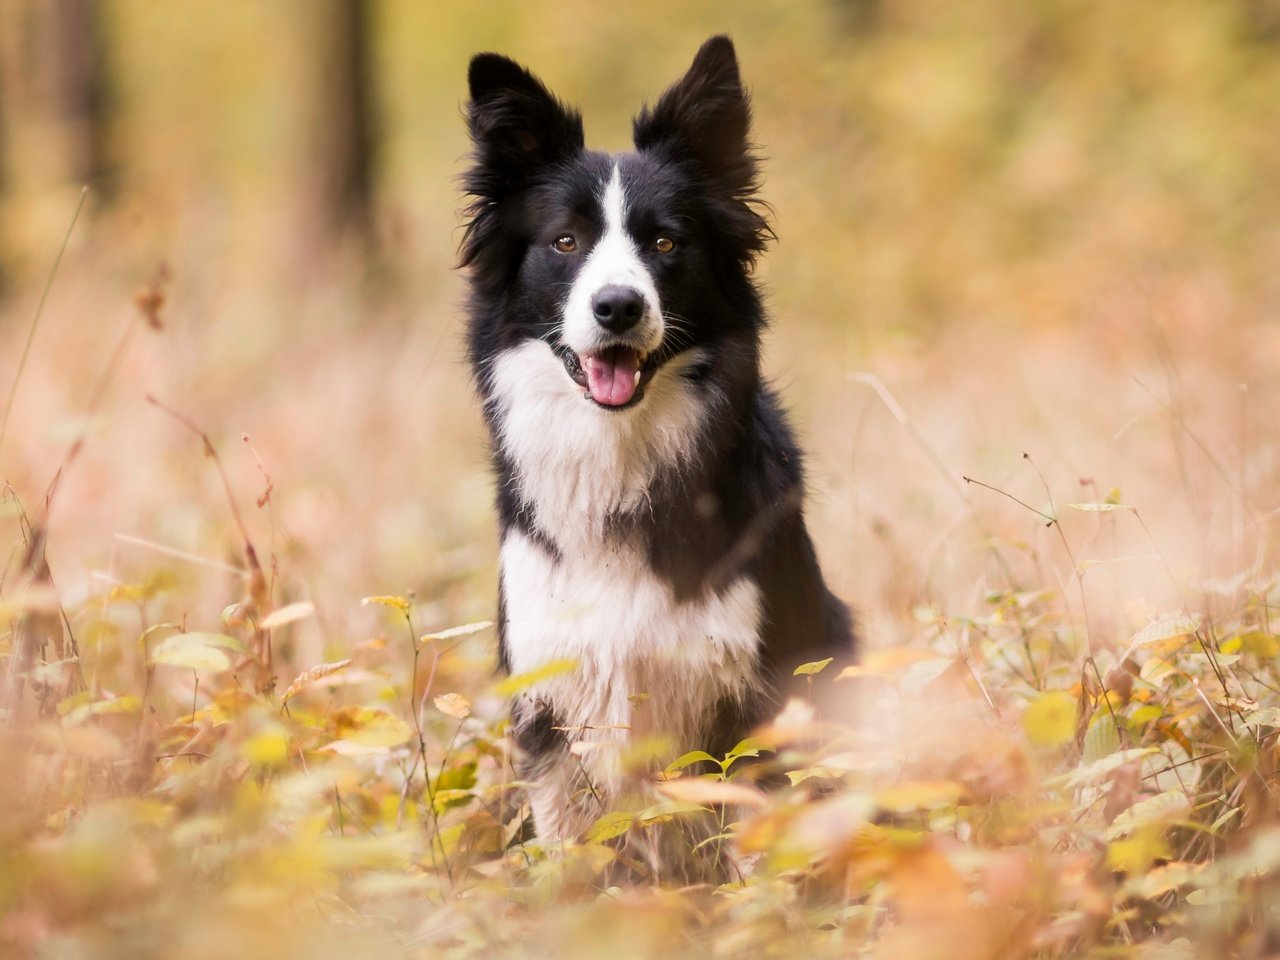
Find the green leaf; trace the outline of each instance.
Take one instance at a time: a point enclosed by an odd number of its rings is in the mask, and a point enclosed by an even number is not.
[[[772,751],[772,746],[761,738],[749,737],[741,741],[730,751],[726,755],[725,761],[723,765],[726,769],[736,760],[743,757],[758,757],[761,751]]]
[[[471,790],[477,785],[477,763],[472,761],[456,767],[447,768],[440,773],[435,781],[435,790]]]
[[[1152,704],[1144,704],[1133,709],[1128,719],[1129,726],[1131,731],[1139,733],[1150,723],[1159,719],[1163,714],[1163,710],[1160,706]]]
[[[1103,706],[1088,729],[1085,735],[1083,748],[1082,763],[1086,765],[1092,764],[1114,753],[1119,749],[1120,741],[1118,731],[1111,713]]]
[[[467,805],[474,797],[474,791],[463,789],[442,789],[434,792],[433,797],[434,808],[437,813],[442,813],[447,810]]]
[[[819,673],[832,663],[834,658],[829,657],[824,659],[805,663],[795,668],[793,672],[793,676],[811,676]]]
[[[723,766],[721,761],[704,751],[695,750],[687,753],[678,758],[666,767],[664,772],[667,776],[685,769],[695,763],[702,762],[710,762],[719,767]]]

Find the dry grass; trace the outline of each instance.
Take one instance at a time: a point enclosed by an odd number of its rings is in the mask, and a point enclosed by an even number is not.
[[[1223,950],[1261,936],[1271,866],[1276,670],[1273,516],[1276,331],[1257,325],[1220,329],[1192,302],[1173,324],[1063,331],[951,330],[924,342],[889,341],[852,363],[816,328],[778,322],[770,355],[812,451],[811,517],[833,578],[860,609],[869,642],[861,677],[815,676],[815,693],[855,705],[820,750],[784,750],[775,762],[801,782],[740,813],[735,842],[759,861],[746,885],[712,890],[598,889],[593,879],[612,854],[598,843],[553,856],[511,841],[507,755],[488,633],[434,640],[424,634],[491,617],[494,555],[482,447],[449,310],[428,311],[414,324],[341,288],[298,298],[283,329],[245,295],[204,303],[177,269],[155,329],[144,328],[128,285],[95,276],[96,264],[72,252],[25,375],[11,433],[5,514],[13,544],[2,592],[9,659],[39,649],[7,709],[3,937],[11,949],[182,956],[488,953],[762,955],[804,949],[817,955],[1056,956],[1195,938]],[[26,555],[43,522],[44,491],[122,327],[139,327],[88,426],[84,451],[65,473],[46,522],[54,595]],[[267,580],[256,588],[220,476],[195,433],[143,399],[150,393],[210,433]],[[655,790],[629,829],[674,815]],[[303,671],[350,658],[348,666],[289,687]],[[361,304],[358,328],[331,304]],[[284,607],[286,623],[267,630],[261,618]]]

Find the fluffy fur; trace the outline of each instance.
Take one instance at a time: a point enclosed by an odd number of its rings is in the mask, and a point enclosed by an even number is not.
[[[750,112],[731,41],[715,36],[699,50],[688,73],[634,120],[635,152],[613,156],[585,150],[581,119],[519,65],[493,53],[472,60],[468,114],[475,159],[464,180],[471,206],[460,258],[470,275],[468,353],[491,437],[501,539],[500,658],[503,669],[522,674],[563,658],[578,664],[572,672],[546,679],[519,696],[512,707],[513,731],[539,837],[556,841],[576,836],[626,791],[626,746],[661,739],[669,759],[693,748],[725,752],[774,709],[797,662],[853,652],[849,614],[825,586],[802,517],[802,460],[777,401],[760,376],[760,337],[766,319],[749,270],[771,234],[756,199],[757,165],[748,143]]]

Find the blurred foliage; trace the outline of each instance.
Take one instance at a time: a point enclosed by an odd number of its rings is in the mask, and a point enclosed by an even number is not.
[[[467,956],[1267,957],[1277,953],[1276,731],[1280,729],[1275,532],[1280,484],[1278,295],[1280,8],[1271,0],[1104,3],[904,0],[616,5],[366,3],[370,172],[367,220],[326,217],[342,3],[316,0],[184,4],[9,1],[0,7],[0,212],[0,385],[19,387],[0,441],[0,721],[0,950],[6,957]],[[635,776],[636,803],[602,817],[582,844],[550,851],[525,837],[502,703],[527,677],[493,681],[494,548],[482,435],[456,349],[461,279],[452,270],[466,59],[483,48],[516,55],[585,112],[590,142],[625,149],[631,113],[678,75],[708,32],[732,33],[751,89],[780,243],[760,267],[776,320],[768,355],[813,452],[810,515],[828,571],[861,613],[867,657],[843,676],[809,663],[810,700],[789,703],[767,731],[761,762],[699,757]],[[622,840],[674,828],[719,802],[726,835],[694,856],[734,855],[743,876],[718,888],[615,881]],[[92,190],[42,314],[36,304],[86,174]],[[86,41],[97,51],[92,71],[66,69]],[[55,6],[85,30],[48,25]]]
[[[6,669],[0,938],[11,951],[77,956],[421,956],[737,956],[1048,957],[1073,956],[1254,956],[1277,932],[1271,911],[1280,859],[1273,793],[1280,753],[1280,639],[1269,619],[1280,599],[1274,580],[1202,585],[1186,606],[1124,638],[1094,636],[1054,588],[989,592],[980,611],[947,614],[920,608],[915,646],[877,649],[833,678],[825,661],[801,666],[815,696],[854,696],[861,720],[834,726],[794,699],[770,725],[722,759],[692,752],[657,775],[635,766],[639,806],[604,813],[581,843],[550,849],[528,838],[501,703],[539,675],[486,684],[477,670],[491,623],[420,634],[424,608],[407,596],[366,597],[385,617],[372,639],[343,645],[344,659],[310,666],[280,693],[271,652],[315,612],[308,602],[266,610],[249,544],[244,595],[216,617],[189,618],[179,579],[163,571],[62,607],[38,564],[22,567],[4,597]],[[717,888],[608,884],[622,842],[718,805],[740,877]],[[1113,501],[1062,505],[1094,515],[1100,530],[1132,512]],[[748,784],[780,772],[788,785],[764,794]],[[1198,613],[1219,601],[1231,612],[1214,620]],[[719,856],[703,844],[690,857]]]

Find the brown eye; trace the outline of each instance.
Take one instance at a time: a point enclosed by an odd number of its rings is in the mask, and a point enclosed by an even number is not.
[[[668,254],[674,249],[675,243],[671,238],[664,236],[659,236],[654,243],[654,249],[661,254]]]
[[[571,235],[566,234],[556,238],[553,242],[552,246],[557,252],[564,253],[571,253],[577,250],[577,240]]]

